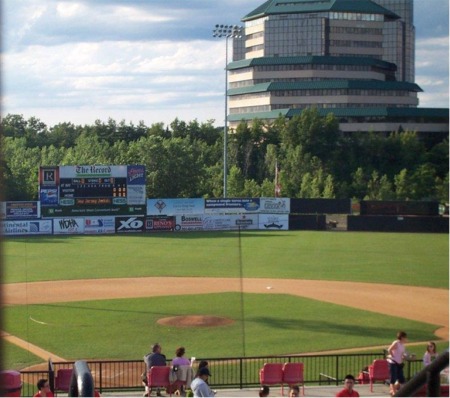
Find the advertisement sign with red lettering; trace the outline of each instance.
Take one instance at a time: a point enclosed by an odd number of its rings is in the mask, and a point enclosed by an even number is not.
[[[164,231],[175,231],[176,221],[174,216],[154,216],[152,217],[147,217],[146,220],[146,230],[151,232]]]

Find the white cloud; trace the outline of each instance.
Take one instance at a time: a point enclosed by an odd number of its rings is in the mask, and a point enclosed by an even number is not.
[[[83,124],[110,117],[135,121],[144,120],[146,124],[161,122],[168,123],[177,117],[183,120],[216,120],[220,126],[223,122],[224,90],[225,40],[212,39],[212,28],[217,23],[234,24],[265,0],[225,0],[221,2],[206,0],[173,1],[169,0],[136,1],[98,0],[51,1],[45,0],[6,0],[4,19],[4,47],[2,51],[3,84],[2,113],[18,113],[28,117],[35,116],[50,125],[66,121]],[[448,106],[448,34],[438,37],[422,37],[418,34],[416,46],[416,81],[426,92],[419,94],[421,106]],[[439,13],[439,9],[426,8],[430,14]]]
[[[86,12],[86,8],[82,3],[72,2],[66,2],[62,1],[64,2],[59,2],[56,6],[56,10],[58,15],[63,18],[72,18],[78,16],[80,16],[80,14],[84,14]]]

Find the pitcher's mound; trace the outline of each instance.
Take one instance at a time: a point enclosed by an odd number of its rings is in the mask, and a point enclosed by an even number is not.
[[[156,322],[162,325],[180,327],[215,327],[228,325],[234,323],[232,319],[220,317],[213,316],[193,315],[188,316],[184,316],[170,317],[160,319]]]

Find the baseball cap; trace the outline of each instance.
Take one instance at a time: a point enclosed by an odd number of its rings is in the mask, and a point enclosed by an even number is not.
[[[208,368],[206,367],[202,367],[204,368],[199,369],[199,372],[198,370],[199,375],[206,375],[211,376],[211,374]]]

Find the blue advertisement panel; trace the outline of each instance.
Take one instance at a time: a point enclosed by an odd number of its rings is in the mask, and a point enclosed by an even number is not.
[[[21,201],[19,202],[5,202],[5,214],[4,218],[9,219],[33,219],[40,218],[40,206],[38,201]]]
[[[167,216],[190,214],[202,214],[204,211],[204,199],[200,198],[183,198],[179,199],[147,199],[147,215],[169,215]]]
[[[22,221],[4,221],[0,222],[0,230],[2,235],[41,235],[52,234],[52,220],[46,220]]]
[[[255,213],[259,212],[260,208],[260,198],[219,198],[215,199],[205,199],[205,213],[220,213],[224,214],[251,213]]]
[[[141,165],[128,165],[127,168],[127,205],[140,205],[146,203],[146,197],[145,174],[145,166]]]
[[[95,217],[87,217],[84,219],[85,223],[84,228],[84,234],[111,234],[115,233],[115,217],[103,217],[97,216]]]
[[[259,230],[289,230],[289,214],[259,214]]]

